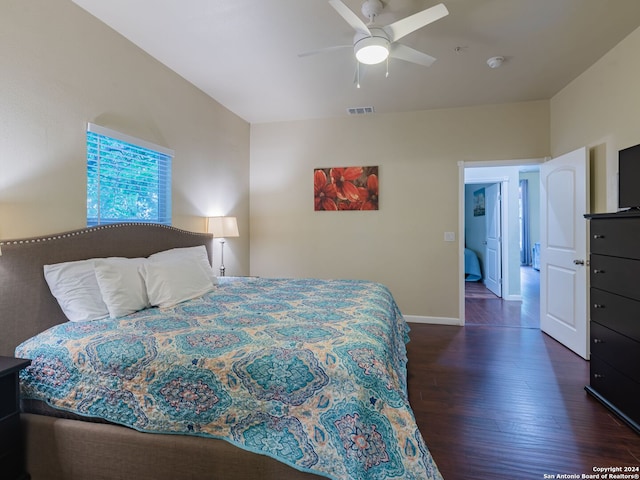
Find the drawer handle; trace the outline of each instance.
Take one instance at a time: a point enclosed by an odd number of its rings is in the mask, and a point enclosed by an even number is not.
[[[598,234],[594,234],[593,237],[595,239],[604,239],[605,237],[605,235]]]
[[[601,274],[605,273],[605,271],[600,269],[594,269],[593,272],[595,274]]]
[[[594,309],[604,309],[605,307],[605,305],[603,304],[595,304],[593,305]]]
[[[597,373],[593,375],[595,379],[598,379],[605,378],[605,376],[601,374],[597,374]]]
[[[593,341],[594,344],[600,344],[605,343],[604,340],[598,338],[594,338]]]

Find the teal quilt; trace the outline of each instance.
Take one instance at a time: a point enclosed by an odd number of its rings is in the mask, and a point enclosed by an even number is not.
[[[336,479],[442,479],[417,427],[407,396],[406,375],[408,328],[390,292],[380,284],[362,281],[266,279],[223,279],[213,292],[167,309],[147,309],[122,318],[58,325],[24,342],[16,349],[16,356],[33,359],[30,367],[21,372],[21,393],[24,398],[42,400],[56,408],[91,417],[97,417],[144,432],[193,435],[223,439],[243,449],[272,457],[297,469]]]

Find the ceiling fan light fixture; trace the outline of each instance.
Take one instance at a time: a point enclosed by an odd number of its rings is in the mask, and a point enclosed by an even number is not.
[[[369,37],[365,37],[357,41],[354,46],[355,56],[360,63],[372,65],[381,63],[386,60],[389,55],[390,44],[388,39],[380,36],[371,36]]]

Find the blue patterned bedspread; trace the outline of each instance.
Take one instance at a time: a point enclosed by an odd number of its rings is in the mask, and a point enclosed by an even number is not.
[[[220,438],[249,451],[268,455],[296,468],[336,479],[442,479],[418,429],[407,398],[405,347],[409,330],[389,291],[380,284],[358,281],[246,279],[221,282],[212,293],[167,309],[148,309],[123,318],[58,325],[19,345],[16,356],[33,359],[32,365],[21,373],[21,394],[26,398],[42,400],[55,407],[86,416],[97,417],[145,432],[174,433]]]

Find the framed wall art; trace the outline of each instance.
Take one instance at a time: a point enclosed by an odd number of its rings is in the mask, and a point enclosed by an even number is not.
[[[473,216],[485,216],[485,190],[486,189],[482,188],[477,190],[473,193]]]
[[[343,167],[321,168],[314,169],[314,211],[343,211],[366,210],[378,210],[379,196],[379,179],[377,166],[363,166],[359,167]]]

